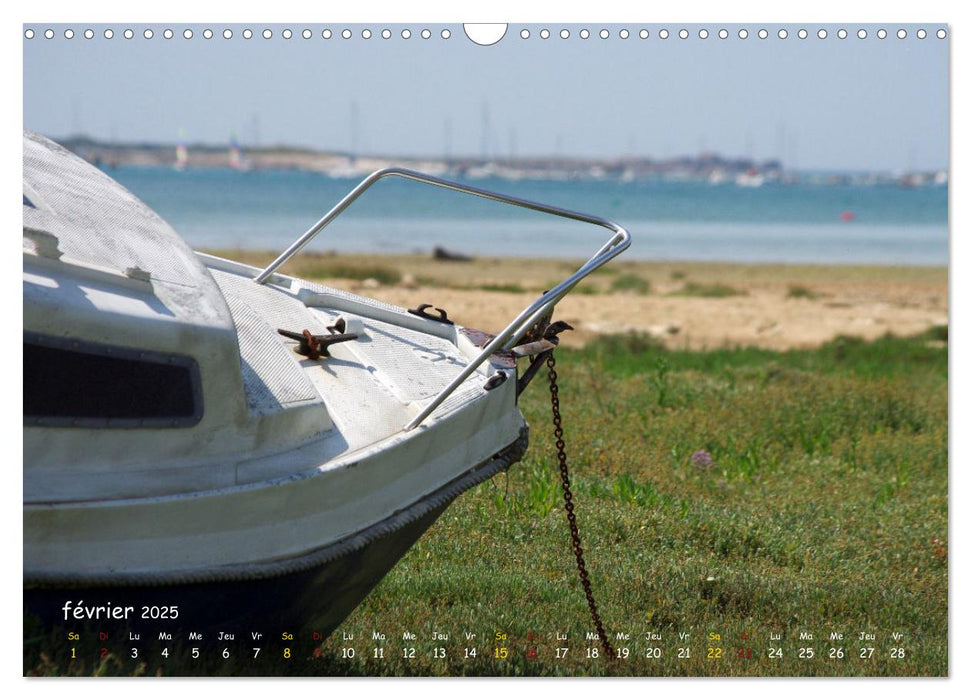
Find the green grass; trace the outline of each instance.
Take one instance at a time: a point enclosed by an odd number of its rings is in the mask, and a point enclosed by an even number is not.
[[[948,339],[948,326],[944,325],[936,325],[938,326],[933,326],[922,336],[932,341],[947,343]]]
[[[528,290],[521,285],[513,283],[495,284],[490,283],[468,288],[484,291],[507,293],[524,293]]]
[[[592,284],[588,284],[584,282],[581,282],[569,293],[586,296],[591,296],[601,294],[602,290],[598,287]],[[550,290],[555,284],[545,287]]]
[[[648,280],[633,274],[629,274],[625,273],[617,277],[610,283],[610,292],[630,292],[642,295],[647,295],[650,291],[650,284]]]
[[[597,645],[584,639],[592,627],[570,547],[550,424],[548,392],[541,374],[520,399],[531,428],[531,445],[524,461],[459,498],[334,634],[321,645],[305,639],[296,657],[284,664],[272,648],[263,663],[208,664],[205,673],[332,675],[679,675],[698,676],[947,675],[948,424],[946,327],[912,338],[885,337],[870,343],[843,337],[818,349],[783,352],[746,348],[701,352],[668,350],[639,335],[605,338],[581,350],[557,350],[564,428],[584,552],[602,616],[610,634],[630,633],[630,641],[611,640],[631,656],[614,662],[586,658]],[[141,667],[130,661],[57,667],[59,673],[173,675],[193,672],[189,666],[145,659]],[[24,668],[50,674],[50,667],[27,645]],[[385,660],[374,661],[371,634],[386,633]],[[476,633],[477,659],[464,659],[466,631]],[[430,639],[433,631],[448,632],[450,641],[439,644]],[[416,647],[415,659],[402,659],[402,646]],[[402,643],[403,631],[415,631],[417,641]],[[873,646],[873,658],[859,659],[860,649]],[[554,658],[557,647],[570,647],[565,659]],[[857,640],[861,631],[875,635],[873,643]],[[769,658],[769,648],[782,648],[782,659]],[[812,659],[799,658],[799,649],[813,648]],[[506,659],[494,659],[497,647],[507,649]],[[890,658],[894,648],[904,648],[904,658]],[[845,634],[843,642],[830,642],[832,632]],[[711,463],[692,456],[704,449]],[[683,648],[690,648],[690,658],[676,658]],[[340,658],[353,646],[355,659]],[[657,647],[661,658],[646,658]]]
[[[374,265],[351,265],[335,262],[333,263],[318,263],[305,266],[301,271],[304,276],[310,279],[346,279],[359,280],[374,279],[384,285],[397,284],[402,279],[399,271],[389,267]]]
[[[788,298],[802,298],[810,300],[813,300],[817,298],[817,294],[807,287],[803,285],[789,285],[787,295]]]
[[[673,296],[690,296],[714,298],[718,298],[736,296],[744,293],[728,285],[720,283],[705,284],[690,282],[685,284],[680,290],[672,293]]]

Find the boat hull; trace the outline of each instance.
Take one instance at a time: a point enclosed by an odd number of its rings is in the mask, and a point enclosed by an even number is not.
[[[354,610],[406,552],[461,493],[520,460],[528,443],[525,430],[518,440],[443,487],[380,522],[356,534],[298,558],[269,563],[263,575],[257,573],[247,578],[220,578],[217,574],[210,580],[162,585],[58,584],[55,588],[24,584],[24,619],[32,619],[43,627],[88,628],[137,631],[141,629],[157,638],[157,632],[215,634],[228,631],[248,636],[255,631],[279,637],[280,632],[313,633],[315,639],[324,639]],[[130,609],[121,619],[91,619],[90,613],[99,607]]]
[[[265,579],[222,581],[162,586],[105,586],[78,588],[30,589],[24,591],[25,616],[37,618],[44,627],[58,626],[67,629],[86,626],[90,621],[73,617],[73,612],[104,606],[131,607],[124,620],[101,621],[96,627],[148,631],[154,639],[156,631],[210,635],[226,632],[249,636],[250,632],[261,632],[278,638],[281,632],[317,632],[324,639],[353,611],[445,509],[447,505],[435,509],[406,526],[361,548],[310,569]],[[176,619],[153,619],[153,615],[170,615],[173,609],[178,610]],[[67,615],[63,608],[71,605]]]

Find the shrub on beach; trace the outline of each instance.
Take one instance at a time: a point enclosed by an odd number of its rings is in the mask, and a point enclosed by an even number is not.
[[[610,289],[611,292],[630,292],[642,295],[647,295],[650,291],[650,284],[648,280],[633,274],[624,274],[617,277],[611,282]]]
[[[790,285],[788,289],[787,298],[802,298],[812,300],[817,298],[817,295],[807,287],[802,285]]]
[[[720,298],[741,295],[746,293],[730,286],[720,283],[713,283],[709,284],[690,282],[684,285],[681,289],[673,293],[674,296],[691,296],[711,298]]]

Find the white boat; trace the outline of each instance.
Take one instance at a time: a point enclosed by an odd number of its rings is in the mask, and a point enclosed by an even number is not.
[[[736,175],[735,182],[736,185],[742,187],[761,187],[765,182],[765,176],[753,167],[744,172]]]
[[[25,612],[47,622],[77,622],[99,605],[147,605],[170,623],[191,629],[246,622],[284,629],[295,627],[331,632],[456,496],[521,459],[529,434],[516,400],[532,373],[517,374],[517,355],[541,360],[557,341],[549,321],[553,306],[582,278],[629,247],[629,235],[607,220],[495,194],[398,168],[370,175],[265,270],[194,252],[159,216],[99,170],[40,135],[25,131],[23,146],[23,292],[24,356],[23,573]],[[576,273],[535,301],[496,336],[454,325],[444,312],[401,308],[275,272],[371,185],[387,177],[401,177],[594,224],[610,230],[609,240]]]

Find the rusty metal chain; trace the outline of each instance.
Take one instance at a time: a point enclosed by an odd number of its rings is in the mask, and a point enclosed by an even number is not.
[[[583,555],[571,490],[567,459],[563,437],[562,420],[560,412],[557,379],[557,374],[555,370],[555,359],[551,351],[547,360],[555,438],[566,513],[569,524],[573,549],[581,582],[603,651],[608,659],[615,659],[615,652],[607,636],[597,608]]]

